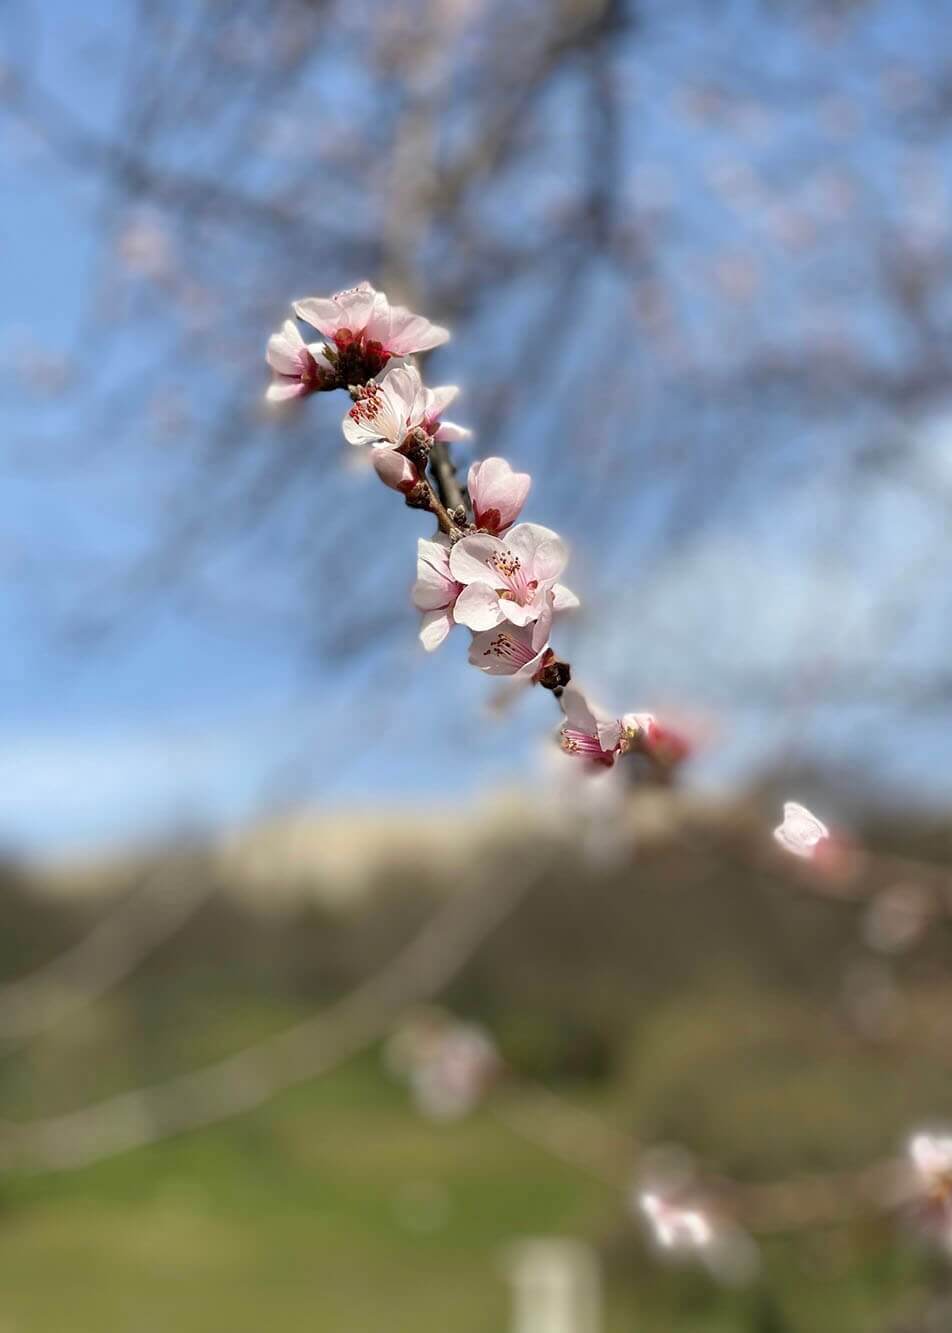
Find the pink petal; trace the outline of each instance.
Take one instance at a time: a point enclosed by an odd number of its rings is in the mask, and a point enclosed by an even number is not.
[[[432,652],[444,642],[453,626],[453,619],[451,614],[446,610],[435,609],[427,612],[423,616],[419,633],[419,638],[426,652]]]
[[[346,327],[343,322],[341,308],[336,302],[328,298],[315,298],[302,299],[293,303],[294,310],[299,319],[316,329],[327,337],[332,339],[340,328]]]
[[[552,589],[553,596],[552,609],[559,612],[578,608],[580,604],[578,597],[564,585],[556,583]]]
[[[492,563],[494,555],[505,555],[505,545],[498,538],[484,534],[477,534],[460,539],[453,548],[450,558],[450,568],[454,578],[459,582],[465,584],[484,582],[498,584],[499,580]]]
[[[595,715],[584,694],[577,686],[568,685],[563,692],[560,703],[567,725],[574,730],[580,731],[590,735],[595,735],[597,730],[597,721]]]
[[[304,386],[299,380],[286,379],[275,381],[267,387],[265,396],[267,401],[274,403],[282,402],[301,397],[304,392]]]
[[[829,836],[829,831],[825,825],[803,806],[796,802],[786,802],[784,806],[784,818],[782,824],[774,830],[774,838],[784,849],[801,858],[809,859],[813,857],[816,847]]]
[[[456,398],[459,392],[458,385],[446,385],[427,390],[427,395],[425,408],[427,417],[439,418]]]
[[[304,346],[303,340],[293,321],[286,320],[280,331],[271,335],[268,341],[266,358],[270,366],[279,373],[287,375],[296,375],[300,373],[301,366],[300,353]]]
[[[441,423],[435,435],[436,440],[449,443],[461,442],[472,437],[473,431],[452,422],[447,421]]]
[[[506,546],[519,557],[528,576],[543,582],[553,581],[563,572],[568,559],[568,551],[562,539],[553,531],[541,525],[526,523],[514,527],[506,539]]]
[[[419,473],[406,457],[391,449],[375,449],[372,456],[373,465],[378,476],[387,486],[397,491],[406,493],[419,481]]]
[[[497,598],[499,609],[506,620],[515,625],[524,626],[536,621],[543,611],[544,603],[541,599],[527,605],[522,605],[515,601],[508,598]],[[481,585],[471,585],[475,587]]]
[[[390,327],[384,346],[394,355],[409,355],[431,349],[444,343],[449,339],[449,332],[446,328],[433,324],[423,317],[412,313],[404,307],[396,306],[390,310]]]
[[[457,622],[477,632],[489,629],[499,624],[503,619],[502,605],[495,592],[488,585],[481,583],[473,583],[463,589],[455,603],[454,616]]]
[[[418,542],[417,579],[412,592],[413,603],[420,610],[444,609],[452,605],[459,587],[449,574],[448,547],[438,539],[431,540],[420,538]]]

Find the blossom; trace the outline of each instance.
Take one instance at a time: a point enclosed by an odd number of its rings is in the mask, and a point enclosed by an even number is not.
[[[908,1154],[923,1190],[929,1200],[947,1205],[952,1204],[952,1136],[939,1136],[921,1133],[913,1136],[908,1144]]]
[[[506,675],[518,680],[533,682],[538,673],[554,655],[549,647],[552,616],[552,609],[549,605],[532,625],[518,626],[507,624],[473,634],[469,654],[469,662],[491,675]]]
[[[568,686],[562,695],[561,704],[565,716],[560,731],[560,746],[567,754],[578,756],[593,764],[611,767],[618,753],[622,753],[629,747],[622,720],[611,717],[591,704],[577,687]]]
[[[492,457],[471,464],[468,476],[468,490],[472,502],[476,526],[498,536],[510,528],[519,516],[531,485],[531,475],[513,471],[509,463],[501,458]]]
[[[785,850],[796,856],[806,859],[812,859],[818,849],[829,837],[829,831],[825,825],[803,806],[796,802],[789,801],[784,804],[784,820],[774,831],[774,838]]]
[[[417,578],[412,591],[413,604],[424,613],[419,634],[420,641],[428,652],[433,651],[444,641],[454,624],[453,609],[462,587],[452,576],[450,569],[450,544],[448,538],[441,534],[434,539],[418,539]]]
[[[690,742],[669,726],[660,723],[652,713],[627,713],[621,719],[623,730],[628,742],[628,748],[638,749],[670,768],[687,758],[691,750]]]
[[[289,319],[285,321],[280,332],[275,333],[269,338],[266,358],[274,373],[274,378],[266,393],[267,401],[278,402],[300,397],[333,385],[335,374],[321,344],[306,344],[294,321]]]
[[[655,1238],[659,1245],[668,1250],[701,1250],[709,1245],[713,1237],[713,1230],[709,1221],[700,1210],[684,1208],[668,1202],[655,1193],[646,1192],[640,1195],[640,1208],[647,1218]]]
[[[476,1107],[499,1072],[500,1060],[494,1043],[485,1029],[475,1024],[451,1023],[441,1032],[424,1057],[410,1071],[410,1087],[417,1106],[424,1114],[437,1119],[455,1119],[465,1115]]]
[[[548,605],[554,610],[564,610],[579,605],[575,594],[555,582],[567,563],[568,550],[556,533],[540,525],[520,523],[504,540],[489,534],[477,534],[462,538],[453,548],[449,562],[454,578],[466,588],[457,601],[454,613],[456,620],[474,631],[483,631],[508,621],[515,625],[524,626],[538,619]]]
[[[362,282],[355,287],[339,292],[329,298],[311,297],[294,303],[294,309],[299,318],[319,331],[334,344],[334,355],[340,384],[362,383],[380,372],[391,357],[401,357],[431,349],[447,342],[449,331],[400,306],[391,306],[385,294],[377,291],[367,282]]]
[[[918,1133],[910,1139],[907,1150],[915,1179],[913,1199],[913,1216],[947,1248],[952,1247],[952,1136]]]
[[[441,422],[442,413],[458,394],[457,386],[446,386],[430,389],[423,384],[418,370],[412,365],[400,365],[392,368],[379,382],[371,380],[361,388],[359,396],[345,417],[343,423],[344,436],[349,442],[356,445],[369,444],[376,449],[392,449],[401,447],[410,433],[417,429],[438,440],[452,441],[466,438],[471,432],[450,422]]]

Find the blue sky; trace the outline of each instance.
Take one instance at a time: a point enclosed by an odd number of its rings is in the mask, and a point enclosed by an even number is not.
[[[5,372],[0,411],[3,457],[0,624],[8,651],[0,657],[0,837],[17,850],[53,851],[233,820],[276,800],[415,802],[437,792],[465,797],[494,783],[530,784],[540,741],[555,725],[550,698],[531,698],[501,722],[488,721],[486,684],[467,669],[461,640],[430,660],[416,649],[414,616],[361,660],[336,665],[261,618],[227,625],[161,601],[102,640],[63,635],[64,611],[96,614],[99,582],[88,571],[146,548],[183,466],[171,450],[126,454],[66,397],[22,392],[19,364],[33,355],[40,384],[92,329],[87,305],[103,206],[99,192],[6,122],[0,128],[0,242],[4,258],[0,342]],[[878,651],[875,616],[897,587],[933,600],[934,615],[916,618],[901,648],[914,665],[942,662],[949,608],[939,563],[948,557],[947,521],[928,493],[952,484],[952,407],[939,402],[905,419],[854,409],[847,422],[800,420],[788,403],[766,418],[760,405],[732,405],[732,428],[762,440],[773,471],[751,468],[724,513],[667,549],[651,543],[668,510],[664,481],[604,491],[605,531],[584,528],[567,489],[539,472],[527,517],[564,529],[577,550],[573,584],[586,598],[586,610],[564,639],[594,689],[621,708],[670,708],[716,718],[717,741],[699,765],[699,781],[740,780],[779,751],[834,756],[884,769],[891,783],[940,802],[952,795],[952,779],[934,717],[872,713],[864,702],[782,713],[737,693],[725,701],[717,676],[736,655],[777,675],[833,638],[841,661],[863,670]],[[823,178],[796,174],[817,108],[788,106],[765,132],[683,122],[670,88],[694,88],[737,54],[738,32],[747,31],[756,62],[750,77],[793,78],[809,54],[818,81],[852,96],[864,124],[831,162],[886,210],[914,205],[892,195],[903,156],[857,56],[879,42],[925,79],[935,75],[934,9],[896,3],[874,6],[857,44],[799,46],[751,23],[748,5],[730,5],[718,26],[661,22],[655,59],[631,56],[640,98],[654,108],[630,150],[631,189],[639,199],[678,192],[661,263],[691,332],[692,367],[716,376],[756,340],[780,346],[842,316],[883,365],[902,358],[902,339],[864,289],[871,248],[855,244],[848,221],[807,252],[774,262],[757,224],[737,226],[730,192],[744,189],[743,162],[763,170],[767,199],[756,215],[765,226],[781,201],[808,217]],[[126,6],[81,7],[54,0],[34,20],[40,75],[91,125],[108,130],[116,111],[120,75],[89,53],[97,28],[122,51]],[[710,420],[709,405],[689,415],[683,383],[661,384],[642,366],[631,376],[638,409],[610,420],[617,437],[649,432],[661,449]],[[926,480],[927,499],[889,475],[860,488],[842,460],[880,436],[897,437]],[[723,256],[757,261],[758,296],[735,311],[713,308],[705,274]],[[478,394],[495,327],[491,321],[451,347],[438,369]],[[530,467],[551,459],[559,425],[545,406],[497,448]],[[391,596],[410,583],[419,515],[405,515],[406,550],[387,556],[379,577]],[[587,297],[609,343],[620,308],[613,275],[592,278]],[[134,394],[154,329],[110,361],[112,379]],[[332,483],[343,502],[365,510],[384,501],[365,477],[343,473]],[[947,227],[949,157],[942,144],[932,213],[922,226]],[[721,461],[694,443],[703,484],[716,491]],[[257,577],[267,592],[271,566],[265,563],[232,590],[239,605]],[[883,725],[903,728],[902,746],[883,745]],[[339,586],[314,583],[315,611]],[[258,359],[249,370],[249,393],[265,380]],[[323,405],[314,417],[315,439],[332,418]]]

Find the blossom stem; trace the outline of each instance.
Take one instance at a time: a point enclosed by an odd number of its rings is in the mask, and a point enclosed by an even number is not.
[[[425,481],[428,507],[437,519],[441,531],[452,538],[459,537],[460,529],[445,505],[430,483]]]
[[[454,510],[460,506],[464,506],[469,514],[469,507],[465,493],[458,480],[454,463],[447,442],[435,441],[430,452],[430,466],[441,501],[446,510]]]

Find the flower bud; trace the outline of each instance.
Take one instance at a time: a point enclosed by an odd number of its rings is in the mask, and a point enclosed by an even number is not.
[[[420,479],[417,469],[405,456],[390,449],[374,449],[372,459],[374,468],[381,481],[390,488],[406,495],[416,486]]]
[[[500,458],[489,458],[472,464],[469,470],[468,487],[473,506],[476,526],[497,536],[507,531],[519,516],[531,485],[529,474],[515,473],[507,461]]]

